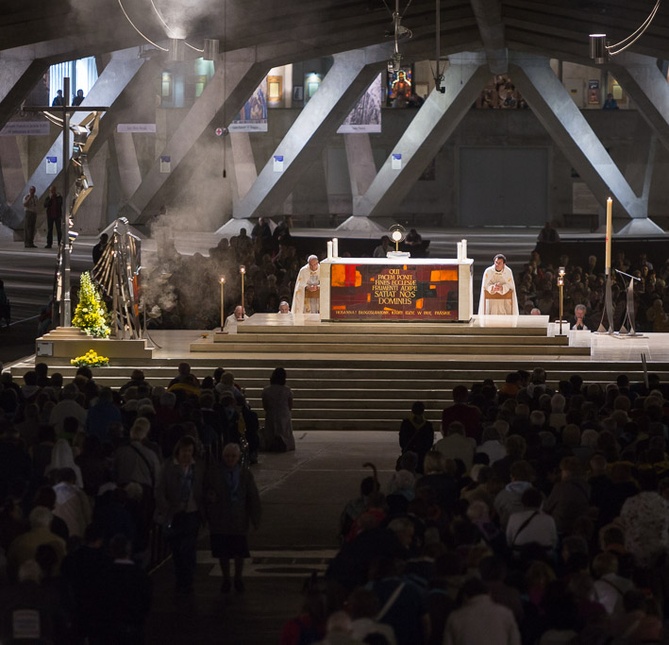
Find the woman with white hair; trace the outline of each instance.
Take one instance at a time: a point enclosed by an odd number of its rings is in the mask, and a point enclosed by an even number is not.
[[[244,584],[242,578],[244,559],[250,556],[247,537],[250,527],[258,528],[261,514],[260,496],[252,473],[240,464],[241,449],[237,443],[228,443],[223,447],[221,463],[211,463],[205,474],[204,487],[204,513],[209,524],[212,555],[219,560],[223,576],[221,592],[228,593],[231,589],[230,560],[234,560],[234,588],[239,593],[244,593]]]

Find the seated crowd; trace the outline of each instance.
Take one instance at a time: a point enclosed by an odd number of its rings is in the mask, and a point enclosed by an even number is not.
[[[574,324],[573,312],[578,305],[585,305],[584,325],[586,329],[597,330],[601,321],[605,303],[605,280],[604,269],[597,257],[592,255],[582,264],[573,263],[567,255],[561,255],[557,264],[543,261],[539,253],[534,251],[520,273],[515,276],[520,314],[538,313],[549,315],[551,320],[559,320],[559,296],[556,284],[560,265],[565,268],[563,312],[565,319]],[[614,255],[612,266],[614,277],[612,289],[614,328],[619,329],[624,321],[626,310],[626,287],[630,278],[622,279],[615,271],[616,269],[636,278],[634,285],[634,303],[636,330],[641,331],[651,331],[660,332],[669,331],[669,315],[667,308],[669,293],[667,286],[669,279],[669,260],[661,264],[652,261],[642,252],[635,261],[627,258],[623,250]],[[559,252],[559,241],[555,245]]]
[[[299,257],[287,222],[279,223],[271,233],[261,217],[260,225],[255,225],[250,236],[245,229],[229,239],[223,237],[216,246],[210,249],[208,257],[199,253],[189,256],[179,254],[172,241],[159,245],[155,264],[143,272],[142,283],[149,314],[148,327],[171,329],[181,328],[208,329],[217,326],[220,321],[220,301],[210,295],[218,288],[220,276],[226,276],[225,290],[226,316],[241,300],[241,283],[239,267],[246,266],[244,296],[245,314],[278,312],[281,301],[291,301],[296,277],[300,268],[306,263],[306,258]],[[210,290],[202,287],[210,284]]]
[[[380,482],[376,472],[361,481],[360,494],[345,507],[340,524],[341,547],[321,584],[310,584],[302,613],[285,624],[281,645],[322,642],[352,642],[444,645],[463,644],[645,643],[663,642],[663,624],[669,609],[669,390],[652,374],[645,384],[631,384],[624,374],[608,385],[585,384],[578,374],[552,388],[543,369],[531,371],[511,372],[502,384],[487,381],[453,389],[453,404],[442,411],[442,438],[435,442],[431,423],[424,418],[424,406],[417,402],[400,430],[401,457],[389,482]]]

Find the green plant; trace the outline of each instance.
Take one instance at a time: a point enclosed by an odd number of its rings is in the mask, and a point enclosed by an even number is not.
[[[75,366],[79,367],[83,366],[94,367],[109,366],[109,358],[98,354],[92,349],[85,354],[70,360],[70,363]]]
[[[107,338],[110,334],[110,327],[108,323],[108,315],[106,306],[92,280],[89,272],[81,273],[79,295],[79,302],[75,310],[75,314],[72,320],[72,325],[81,329],[89,335],[98,338]]]

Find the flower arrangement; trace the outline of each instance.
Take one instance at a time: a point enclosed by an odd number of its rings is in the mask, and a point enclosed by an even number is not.
[[[98,338],[107,338],[110,334],[110,327],[108,323],[108,314],[106,306],[94,284],[89,273],[85,272],[81,274],[79,294],[79,301],[76,307],[74,316],[72,320],[72,325],[81,329],[88,335]]]
[[[80,367],[84,366],[93,367],[101,367],[109,365],[109,358],[98,354],[92,349],[85,354],[70,360],[70,363],[74,366]]]

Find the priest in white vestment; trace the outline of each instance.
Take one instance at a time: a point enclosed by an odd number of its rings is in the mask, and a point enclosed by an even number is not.
[[[498,254],[493,258],[494,264],[485,270],[482,281],[478,315],[519,315],[516,290],[512,271],[506,264],[506,259],[504,255]]]
[[[308,259],[308,263],[301,268],[296,279],[291,310],[292,314],[309,314],[320,313],[320,264],[316,255],[310,255]]]

